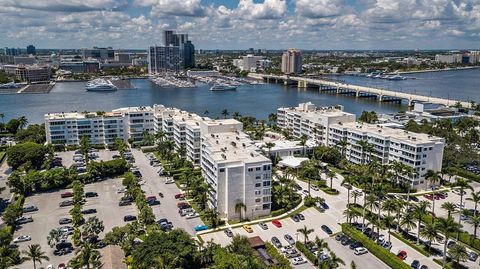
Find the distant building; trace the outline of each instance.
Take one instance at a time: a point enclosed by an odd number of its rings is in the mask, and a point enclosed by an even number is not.
[[[298,74],[302,73],[302,54],[300,50],[296,49],[289,49],[283,53],[282,58],[282,62],[281,69],[284,74]]]
[[[114,55],[114,59],[116,62],[123,63],[131,63],[131,53],[123,52],[115,52]]]
[[[480,64],[480,51],[470,51],[469,56],[470,56],[469,61],[470,63],[475,64]]]
[[[27,54],[36,55],[36,50],[35,46],[31,45],[28,45],[26,49],[27,53]]]
[[[173,31],[171,30],[167,30],[165,31],[164,32],[164,45],[167,46],[176,46],[180,47],[188,41],[188,34],[177,34]]]
[[[5,47],[4,50],[4,55],[13,56],[17,56],[21,54],[21,52],[20,48],[11,48]]]
[[[96,47],[91,48],[93,49],[85,48],[81,49],[82,55],[82,59],[87,59],[92,58],[103,61],[108,59],[113,60],[115,52],[113,48],[111,47],[104,48]]]
[[[456,63],[462,63],[463,54],[457,53],[455,54],[437,54],[435,57],[435,61],[438,63],[445,63],[449,64]]]
[[[261,56],[257,56],[250,54],[249,54],[245,56],[242,56],[238,59],[234,59],[233,61],[233,65],[240,69],[242,71],[255,72],[264,70],[264,69],[269,67],[271,63],[271,61],[263,59],[263,57]]]
[[[178,72],[182,70],[183,62],[183,56],[178,46],[150,46],[148,52],[148,70],[150,75],[154,75],[169,72]]]
[[[37,61],[35,57],[30,57],[18,56],[14,56],[14,64],[17,65],[21,64],[30,65],[37,63]]]
[[[195,48],[191,41],[186,41],[183,46],[183,50],[184,66],[185,69],[192,68],[196,67],[195,66]]]
[[[0,63],[5,64],[13,64],[14,62],[14,57],[10,55],[0,55]]]
[[[18,80],[29,82],[33,82],[48,81],[50,80],[51,70],[49,66],[45,65],[46,66],[32,65],[4,65],[4,69],[7,74],[11,74],[16,76]]]
[[[136,59],[132,59],[132,65],[135,66],[148,66],[148,59],[146,58],[134,58]]]
[[[69,71],[76,74],[83,73],[96,73],[100,71],[100,65],[98,61],[94,61],[90,60],[92,61],[62,61],[59,65],[59,69],[67,71]]]

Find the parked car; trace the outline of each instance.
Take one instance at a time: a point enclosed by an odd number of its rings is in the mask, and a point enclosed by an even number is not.
[[[23,207],[23,213],[33,212],[38,211],[38,208],[36,206],[30,205],[28,206]]]
[[[85,197],[89,198],[90,197],[97,197],[98,195],[98,193],[96,192],[86,192],[85,195]]]
[[[267,230],[268,228],[267,224],[264,223],[264,222],[260,222],[258,223],[260,227],[264,230]]]
[[[282,246],[281,242],[280,241],[277,237],[273,236],[275,237],[272,237],[271,242],[272,240],[272,244],[278,248],[281,248]]]
[[[181,202],[177,203],[177,208],[181,209],[190,208],[191,208],[191,205],[186,202]]]
[[[33,222],[33,218],[30,216],[24,216],[17,218],[15,221],[16,224],[25,224],[31,222]]]
[[[132,202],[127,200],[122,200],[119,202],[119,206],[127,206],[132,204]]]
[[[354,241],[350,243],[349,248],[353,250],[360,247],[363,247],[362,243],[355,241]]]
[[[298,258],[294,258],[292,261],[293,265],[298,265],[303,264],[307,262],[303,257],[296,257]]]
[[[316,185],[311,185],[311,188],[316,191],[319,191],[319,187]]]
[[[296,215],[301,219],[299,220],[303,220],[301,221],[305,220],[305,216],[302,214],[300,213]]]
[[[185,197],[185,195],[180,193],[176,194],[175,194],[174,198],[175,196],[175,199],[184,199]]]
[[[83,210],[82,213],[83,214],[92,214],[97,213],[97,210],[95,209],[85,209],[87,210]]]
[[[401,260],[405,260],[407,257],[407,252],[403,250],[402,250],[398,252],[397,257],[401,259]]]
[[[63,201],[59,203],[59,206],[62,207],[70,206],[74,204],[73,200],[65,200],[67,201]]]
[[[13,243],[17,243],[29,241],[31,240],[31,237],[27,235],[24,235],[20,236],[14,239],[13,242]]]
[[[186,215],[186,219],[191,219],[196,218],[200,216],[199,214],[195,212],[192,212]]]
[[[273,225],[279,228],[283,227],[282,226],[281,222],[278,220],[273,220],[272,223]]]
[[[249,225],[243,225],[243,229],[249,233],[253,233],[253,230],[251,226]]]
[[[126,191],[126,189],[124,188],[118,188],[117,191],[117,193],[125,193]]]
[[[133,215],[127,215],[125,216],[124,217],[124,222],[134,221],[137,220],[137,217]]]
[[[331,229],[327,226],[326,225],[323,225],[322,224],[321,229],[329,235],[331,235],[333,233]]]
[[[413,260],[411,264],[411,268],[414,269],[419,269],[420,265],[420,262],[417,260]]]
[[[383,245],[384,248],[388,250],[390,250],[392,247],[392,243],[390,242],[385,242]]]
[[[290,245],[294,245],[295,244],[295,240],[288,234],[286,234],[285,233],[284,238]]]
[[[62,225],[72,223],[72,219],[68,218],[62,218],[59,220],[59,224]]]
[[[282,253],[286,253],[291,250],[295,248],[295,246],[293,245],[288,245],[286,246],[281,248],[280,250]]]
[[[73,249],[69,247],[67,247],[63,248],[54,250],[54,255],[58,256],[62,256],[70,253],[74,250]]]
[[[292,249],[288,251],[285,254],[285,255],[288,259],[295,258],[301,256],[301,255],[296,249]]]
[[[207,230],[209,227],[206,225],[198,225],[193,229],[196,231],[200,231]]]
[[[61,198],[66,198],[73,197],[73,192],[66,192],[61,194]]]
[[[361,255],[366,253],[369,251],[366,248],[362,247],[358,247],[354,249],[354,254],[357,255]]]
[[[474,262],[478,259],[478,255],[477,253],[472,251],[472,252],[469,253],[468,258],[470,261]]]
[[[292,215],[291,218],[294,222],[299,222],[300,221],[300,217],[299,219],[298,215],[294,214],[296,215]]]
[[[342,233],[338,233],[335,237],[336,242],[337,241],[340,241],[344,238],[342,237],[347,237]]]
[[[419,268],[422,269],[428,269],[428,266],[424,265],[423,265]]]
[[[225,234],[229,237],[233,237],[233,233],[231,229],[229,228],[228,228],[224,230]]]

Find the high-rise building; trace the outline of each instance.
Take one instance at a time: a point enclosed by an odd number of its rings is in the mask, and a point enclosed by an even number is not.
[[[4,50],[4,55],[13,56],[17,56],[21,54],[21,52],[20,48],[11,48],[5,47]]]
[[[264,70],[270,66],[271,62],[270,60],[264,59],[263,60],[263,56],[257,56],[250,54],[249,54],[245,56],[242,56],[238,59],[234,59],[233,61],[233,65],[240,69],[242,71],[255,72]]]
[[[36,55],[36,50],[35,46],[31,45],[28,45],[26,49],[27,53],[27,54]]]
[[[105,60],[113,60],[114,58],[114,54],[115,52],[112,47],[102,48],[98,47],[94,47],[91,49],[85,48],[81,49],[82,53],[82,58],[85,59],[92,58],[104,61]]]
[[[281,69],[284,74],[298,74],[302,73],[302,54],[300,50],[291,48],[284,52],[282,56],[282,64]]]
[[[178,46],[173,46],[153,46],[149,47],[148,54],[148,69],[150,75],[154,75],[169,72],[178,72],[182,70],[183,62],[183,54]]]
[[[176,36],[174,32],[175,31],[169,30],[165,30],[164,33],[164,45],[167,46],[171,46],[169,45],[175,46],[176,42]]]
[[[183,46],[183,50],[184,66],[185,69],[190,68],[194,68],[195,66],[195,48],[191,41],[186,41]]]

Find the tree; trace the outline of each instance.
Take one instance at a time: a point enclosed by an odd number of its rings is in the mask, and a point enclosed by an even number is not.
[[[80,137],[80,151],[81,153],[84,157],[86,163],[88,164],[89,156],[88,154],[91,147],[90,142],[90,140],[88,136],[84,135]]]
[[[383,224],[387,227],[388,231],[388,241],[391,242],[391,236],[390,231],[392,226],[396,224],[396,221],[394,217],[392,216],[386,216],[383,220]]]
[[[443,254],[444,252],[443,259],[443,264],[442,268],[445,268],[446,263],[447,245],[447,244],[449,240],[452,235],[460,230],[461,225],[453,220],[453,218],[438,218],[437,221],[437,228],[444,236],[444,245]]]
[[[271,154],[270,153],[272,148],[275,147],[275,143],[271,142],[266,142],[264,146],[265,147],[268,149],[268,158],[271,158]]]
[[[27,171],[31,169],[31,168],[39,170],[44,163],[46,154],[49,153],[48,148],[42,145],[30,142],[18,144],[7,149],[7,161],[8,165],[17,170],[20,166],[24,166]]]
[[[466,247],[460,244],[455,244],[455,245],[451,247],[448,251],[449,254],[451,259],[454,260],[458,267],[459,264],[460,266],[460,262],[466,262],[469,256]]]
[[[341,183],[341,185],[347,188],[347,207],[349,206],[350,202],[350,191],[352,190],[352,186],[355,182],[355,178],[353,176],[347,175],[347,177],[346,175]]]
[[[33,263],[33,268],[36,269],[36,262],[39,262],[41,265],[43,260],[48,261],[49,261],[49,258],[41,248],[39,244],[28,245],[28,250],[25,250],[21,252],[25,255],[26,255],[25,259],[27,260],[31,260]]]
[[[247,208],[245,204],[240,200],[237,200],[236,204],[235,205],[235,213],[239,213],[240,217],[240,221],[242,221],[243,220],[242,215],[243,217],[243,212],[246,212]]]
[[[480,191],[474,192],[474,191],[471,192],[471,196],[468,198],[465,199],[474,202],[474,216],[477,216],[477,210],[478,204],[480,201]]]
[[[363,111],[361,115],[358,120],[359,121],[372,124],[378,121],[378,116],[375,111]]]
[[[217,227],[219,223],[218,212],[217,212],[213,209],[209,209],[205,211],[204,214],[205,219],[209,222],[211,227],[214,228],[216,228]]]
[[[346,148],[348,145],[348,141],[346,139],[342,139],[335,145],[341,149],[341,153],[345,158],[346,154]]]
[[[221,114],[224,118],[225,120],[229,114],[228,110],[227,109],[223,109],[221,113]]]
[[[306,225],[302,228],[297,229],[297,232],[301,233],[304,237],[304,244],[306,244],[308,240],[308,237],[310,233],[314,232],[314,229],[309,229]]]
[[[336,175],[335,174],[333,171],[329,170],[327,173],[327,176],[330,180],[330,189],[333,190],[333,177],[334,179]]]
[[[341,265],[345,265],[345,262],[333,252],[330,253],[330,258],[328,260],[328,264],[329,268],[335,268],[339,267],[340,263]]]
[[[5,128],[7,131],[8,132],[12,134],[16,134],[19,128],[20,124],[20,123],[18,119],[11,119],[5,124]]]
[[[446,202],[441,205],[441,206],[442,209],[446,210],[448,215],[447,214],[447,218],[450,218],[451,217],[451,213],[456,211],[456,205],[452,202]]]
[[[270,127],[274,127],[272,126],[276,125],[277,118],[277,114],[273,113],[270,113],[268,116],[268,120]]]
[[[306,143],[308,139],[308,138],[304,133],[300,138],[300,144],[302,147],[302,154],[304,157],[305,153],[305,149]]]
[[[22,129],[27,126],[28,122],[27,118],[24,116],[20,116],[22,117],[18,118],[19,128]]]
[[[407,211],[403,216],[400,221],[400,226],[403,227],[408,233],[412,228],[416,227],[415,221],[415,217],[412,212]]]
[[[439,234],[436,225],[433,223],[425,223],[425,227],[420,231],[420,235],[424,238],[429,241],[429,249],[431,249],[432,242],[438,239],[439,238]]]
[[[74,269],[81,269],[85,268],[88,269],[93,268],[97,268],[101,265],[100,258],[101,256],[99,252],[93,248],[92,244],[88,242],[86,242],[82,244],[80,248],[77,252],[75,257],[69,262],[69,266],[73,268]]]
[[[52,229],[49,233],[47,237],[47,241],[49,246],[52,248],[60,241],[63,234],[62,233],[59,229]]]
[[[83,227],[83,231],[90,237],[94,236],[98,236],[100,233],[104,231],[104,228],[103,221],[99,220],[95,215],[94,217],[90,217],[86,222]]]
[[[420,201],[419,203],[414,206],[413,215],[416,220],[417,218],[417,244],[421,243],[420,242],[420,229],[421,231],[420,225],[423,218],[427,213],[427,209],[431,206],[430,205],[427,201]]]

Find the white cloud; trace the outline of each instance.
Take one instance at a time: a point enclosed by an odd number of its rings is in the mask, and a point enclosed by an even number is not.
[[[342,10],[344,10],[345,4],[343,0],[296,0],[296,11],[299,16],[310,18],[319,18],[330,17],[340,15]]]
[[[253,0],[240,0],[240,1],[236,10],[239,16],[245,19],[254,20],[274,19],[278,19],[283,18],[287,9],[286,2],[285,0],[266,0],[262,3],[254,3]]]
[[[200,17],[205,15],[205,7],[202,5],[200,0],[137,0],[136,3],[137,4],[145,6],[152,6],[151,14],[155,16],[160,16],[163,14],[175,16]]]

